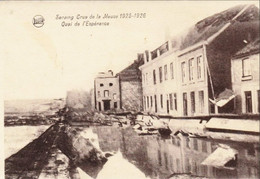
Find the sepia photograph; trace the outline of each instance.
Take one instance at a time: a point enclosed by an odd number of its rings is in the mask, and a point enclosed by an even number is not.
[[[260,179],[259,159],[260,151],[260,125],[259,20],[259,0],[255,1],[4,1],[0,2],[0,40],[3,44],[0,48],[0,57],[3,61],[1,70],[3,77],[1,88],[3,92],[2,116],[1,123],[0,178],[11,179],[206,179],[210,178],[223,179]]]

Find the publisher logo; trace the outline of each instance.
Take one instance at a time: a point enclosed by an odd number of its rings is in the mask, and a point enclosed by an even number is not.
[[[34,16],[32,22],[35,27],[39,28],[43,26],[44,24],[45,18],[44,20],[43,16],[39,15],[35,15],[37,16]]]

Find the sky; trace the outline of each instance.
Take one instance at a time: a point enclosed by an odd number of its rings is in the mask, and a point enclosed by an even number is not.
[[[167,40],[167,36],[176,36],[197,22],[209,16],[222,11],[239,4],[254,4],[259,8],[258,1],[169,1],[153,1],[149,2],[129,1],[123,2],[115,1],[111,2],[101,1],[96,2],[92,1],[74,1],[40,2],[13,1],[9,2],[0,2],[0,39],[1,43],[0,50],[0,58],[3,59],[3,69],[4,99],[25,99],[56,98],[65,97],[66,91],[78,89],[83,90],[90,90],[93,86],[93,81],[98,72],[113,70],[116,74],[132,63],[136,58],[138,53],[143,53],[146,49],[152,50],[158,47]],[[73,26],[77,20],[81,24],[84,20],[75,18],[79,15],[81,16],[100,15],[101,19],[86,19],[90,21],[96,21],[109,22],[109,26],[100,26],[96,27],[84,26],[78,26],[62,27],[62,20],[56,18],[58,16],[74,16],[73,21],[65,20],[67,23],[72,22]],[[114,19],[102,19],[106,13],[110,15],[119,15],[122,13],[146,13],[146,18]],[[45,19],[44,24],[41,28],[37,28],[32,24],[32,20],[35,15],[42,15]]]

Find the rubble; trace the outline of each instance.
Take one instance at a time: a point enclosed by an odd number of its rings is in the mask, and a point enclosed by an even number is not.
[[[49,176],[56,176],[57,174],[67,176],[76,176],[78,172],[77,173],[76,167],[84,168],[85,172],[92,177],[96,177],[97,174],[101,169],[107,160],[103,153],[99,149],[93,145],[89,139],[82,135],[74,129],[67,124],[65,120],[62,122],[58,122],[50,127],[40,136],[27,145],[18,152],[14,154],[5,160],[5,175],[7,179],[16,178],[18,177],[23,178],[35,178]]]

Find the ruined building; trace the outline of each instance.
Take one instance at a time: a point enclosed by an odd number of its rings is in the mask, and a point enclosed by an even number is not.
[[[120,95],[121,103],[121,108],[125,111],[141,111],[142,109],[142,89],[141,80],[142,82],[141,76],[141,72],[139,69],[139,65],[140,67],[143,63],[143,56],[139,54],[137,60],[136,60],[130,65],[117,74],[119,78]]]
[[[145,112],[161,114],[169,114],[175,116],[200,116],[221,113],[235,113],[234,97],[237,96],[232,89],[231,64],[231,58],[242,49],[250,42],[257,38],[259,33],[259,9],[253,5],[239,5],[201,20],[188,30],[186,34],[168,40],[159,47],[151,51],[145,51],[144,56],[144,64],[139,68],[142,72],[143,106]],[[256,90],[253,91],[255,96]]]

